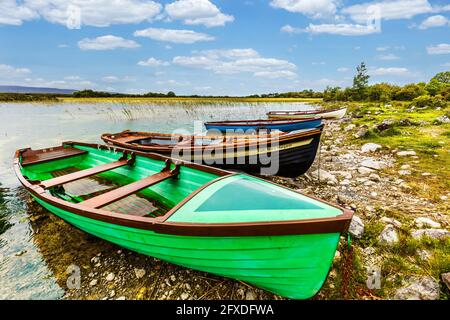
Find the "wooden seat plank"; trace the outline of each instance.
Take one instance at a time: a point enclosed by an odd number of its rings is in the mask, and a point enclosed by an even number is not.
[[[80,203],[81,206],[92,208],[100,208],[107,205],[122,199],[139,191],[156,184],[175,176],[179,173],[174,170],[170,171],[168,170],[164,170],[160,172],[143,179],[127,185],[121,187],[87,200]]]
[[[91,168],[75,172],[44,181],[40,184],[43,188],[47,189],[55,186],[64,184],[78,180],[91,176],[107,171],[115,169],[124,166],[128,164],[128,160],[123,159]]]
[[[83,150],[67,147],[57,147],[57,148],[37,150],[36,151],[30,150],[25,151],[22,155],[22,161],[21,163],[23,166],[47,162],[50,161],[86,154],[88,152]]]

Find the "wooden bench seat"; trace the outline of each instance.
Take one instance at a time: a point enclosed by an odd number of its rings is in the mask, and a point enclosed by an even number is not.
[[[78,180],[92,176],[100,173],[118,168],[124,166],[128,164],[128,160],[123,159],[91,168],[75,172],[44,181],[41,182],[40,186],[46,189]]]
[[[170,170],[170,161],[166,161],[166,165],[164,169],[160,172],[135,182],[123,186],[113,190],[87,200],[80,203],[80,205],[91,208],[100,208],[107,205],[122,199],[144,189],[168,179],[178,176],[180,168],[177,164],[174,170]]]
[[[22,160],[21,162],[22,166],[43,163],[47,162],[66,158],[80,155],[87,154],[87,152],[76,148],[68,147],[56,147],[54,148],[37,150],[33,150],[29,149],[24,151],[22,154]]]

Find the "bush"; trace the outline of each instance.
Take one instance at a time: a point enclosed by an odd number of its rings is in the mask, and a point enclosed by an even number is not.
[[[414,99],[411,105],[416,107],[419,108],[442,108],[446,106],[446,102],[444,100],[442,96],[438,95],[433,97],[428,95],[423,95]]]
[[[393,96],[394,100],[403,101],[410,101],[420,96],[424,95],[428,92],[424,89],[424,85],[416,84],[408,84],[403,87],[399,90]]]

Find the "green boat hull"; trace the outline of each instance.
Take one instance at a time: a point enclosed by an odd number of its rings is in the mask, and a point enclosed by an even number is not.
[[[306,299],[315,295],[321,288],[326,278],[337,247],[340,233],[313,234],[307,235],[226,237],[184,236],[161,234],[152,231],[127,227],[87,218],[58,208],[35,197],[37,202],[57,216],[76,227],[88,233],[133,251],[160,259],[178,265],[227,277],[244,281],[282,296],[297,299]]]

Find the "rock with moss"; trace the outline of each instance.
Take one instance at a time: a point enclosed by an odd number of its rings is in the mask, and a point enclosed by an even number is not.
[[[418,230],[414,230],[412,233],[412,237],[416,239],[419,239],[425,236],[430,238],[439,240],[443,240],[449,237],[450,237],[450,231],[448,231],[444,229],[420,229]]]
[[[419,278],[415,277],[410,279],[407,284],[407,285],[395,291],[394,299],[399,300],[435,300],[439,299],[440,293],[439,283],[433,278],[429,276]]]
[[[425,217],[419,217],[414,220],[415,225],[420,228],[426,227],[431,228],[440,228],[441,226],[441,224],[432,220],[432,219]]]
[[[379,236],[379,240],[380,244],[385,245],[392,245],[398,242],[399,238],[397,232],[392,224],[388,224],[383,230]]]
[[[364,232],[364,224],[360,217],[354,215],[350,224],[349,229],[349,233],[356,238],[361,238]]]
[[[382,148],[382,146],[378,144],[374,143],[365,143],[361,148],[361,152],[366,153],[375,152],[380,149]]]
[[[448,273],[443,273],[441,276],[443,282],[447,287],[450,291],[450,272],[446,272]]]

